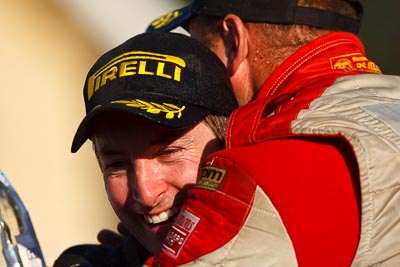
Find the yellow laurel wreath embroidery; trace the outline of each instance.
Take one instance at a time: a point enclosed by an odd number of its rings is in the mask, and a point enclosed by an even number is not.
[[[165,117],[167,118],[165,119],[174,119],[177,114],[177,118],[181,118],[182,114],[182,112],[185,108],[185,106],[179,107],[175,105],[167,103],[163,103],[161,104],[153,102],[149,102],[142,100],[136,99],[134,100],[123,100],[113,101],[112,103],[124,104],[124,105],[136,108],[139,108],[146,111],[147,112],[153,114],[159,114],[162,112],[166,113]]]

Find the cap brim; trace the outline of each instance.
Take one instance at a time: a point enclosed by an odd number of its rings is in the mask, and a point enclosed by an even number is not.
[[[123,101],[116,103],[110,103],[97,108],[87,114],[80,124],[74,137],[71,148],[71,152],[73,153],[77,152],[82,145],[90,138],[90,131],[91,123],[95,117],[102,113],[109,111],[123,111],[131,113],[131,114],[141,116],[154,122],[161,125],[172,128],[181,128],[189,126],[201,121],[204,117],[210,113],[210,111],[195,105],[191,105],[186,103],[178,103],[179,101],[174,100],[173,104],[149,102],[141,100],[131,100],[129,101]]]
[[[220,3],[214,6],[210,0],[207,4],[207,9],[199,9],[199,7],[194,7],[194,1],[182,8],[170,12],[153,20],[146,30],[146,32],[151,32],[156,31],[167,32],[181,26],[187,30],[187,21],[194,15],[224,16],[230,13],[238,15],[242,20],[250,22],[259,22],[277,24],[294,24],[307,25],[315,27],[351,32],[357,34],[360,28],[363,15],[363,7],[360,1],[356,0],[347,0],[347,2],[353,6],[357,13],[357,19],[336,13],[316,8],[301,6],[290,7],[288,1],[283,1],[278,5],[274,4],[269,1],[263,2],[258,9],[249,10],[245,8],[249,4],[245,1],[236,3],[233,7],[224,3],[224,9],[219,8]]]
[[[184,27],[187,31],[187,29],[185,26],[186,22],[193,16],[192,9],[193,3],[195,2],[193,2],[188,5],[182,8],[174,10],[164,15],[163,15],[152,21],[146,30],[146,32],[151,32],[155,31],[168,32],[180,26]]]

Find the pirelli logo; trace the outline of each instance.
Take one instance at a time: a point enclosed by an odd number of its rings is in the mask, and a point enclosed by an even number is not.
[[[218,168],[211,166],[207,166],[203,168],[202,167],[202,171],[201,176],[195,187],[197,188],[201,188],[213,191],[216,191],[220,184],[221,184],[226,173],[225,169]]]
[[[94,93],[109,82],[120,77],[136,75],[146,75],[162,77],[180,82],[182,69],[186,67],[186,62],[181,58],[174,56],[142,51],[134,51],[125,53],[113,59],[88,78],[87,85],[87,99],[90,100]]]

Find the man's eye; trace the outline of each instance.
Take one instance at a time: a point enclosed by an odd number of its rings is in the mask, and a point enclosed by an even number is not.
[[[159,154],[164,155],[170,155],[176,153],[177,153],[178,149],[166,149],[164,150]]]
[[[123,178],[127,176],[127,172],[129,171],[130,165],[130,164],[124,161],[114,161],[112,162],[107,163],[104,165],[103,174],[104,178],[107,179]]]
[[[177,156],[181,155],[183,151],[183,149],[179,148],[168,148],[161,151],[160,150],[159,156],[164,159],[168,159],[169,160],[175,158]]]

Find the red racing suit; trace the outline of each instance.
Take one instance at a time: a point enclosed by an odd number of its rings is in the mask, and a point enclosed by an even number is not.
[[[196,186],[189,191],[189,196],[165,239],[161,253],[146,264],[153,266],[334,266],[396,266],[400,261],[400,166],[400,77],[381,75],[379,67],[366,58],[362,44],[355,35],[339,32],[323,36],[304,46],[285,61],[266,81],[255,99],[232,114],[227,131],[227,148],[210,156]]]

